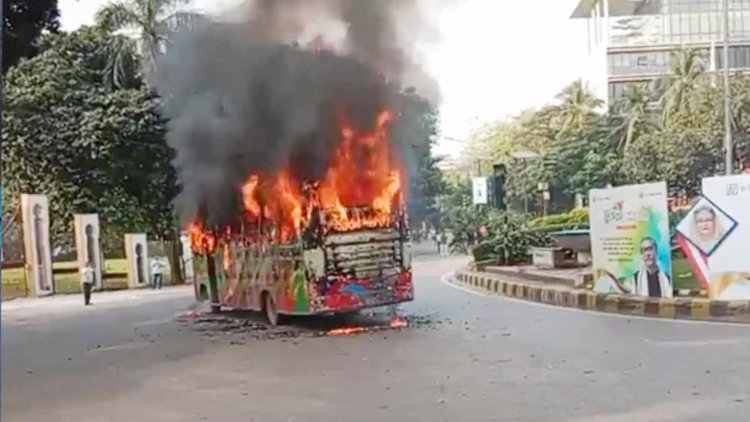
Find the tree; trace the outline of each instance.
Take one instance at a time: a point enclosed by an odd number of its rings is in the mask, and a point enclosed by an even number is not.
[[[633,182],[667,180],[672,188],[690,194],[700,193],[701,178],[723,172],[724,138],[723,89],[713,83],[710,77],[701,77],[680,95],[683,106],[671,113],[669,126],[638,137],[624,155],[624,169]],[[733,102],[732,113],[734,148],[736,161],[734,165],[739,169],[742,165],[742,160],[748,160],[750,149],[750,137],[747,130],[750,119],[750,77],[738,75],[731,79],[732,96]]]
[[[628,85],[623,92],[623,96],[614,106],[612,113],[613,121],[616,125],[614,135],[619,139],[618,148],[622,150],[628,148],[633,141],[635,139],[642,135],[650,133],[658,127],[654,114],[652,106],[654,97],[653,92],[648,83]]]
[[[432,148],[436,140],[438,132],[439,117],[435,108],[425,99],[419,96],[412,90],[408,90],[400,95],[398,103],[398,111],[401,117],[395,121],[392,131],[393,142],[400,146],[402,159],[408,172],[407,177],[409,185],[407,195],[408,214],[411,220],[416,223],[427,220],[434,221],[438,219],[435,198],[442,193],[443,187],[440,173],[436,166],[439,160],[432,156]]]
[[[176,6],[187,3],[187,0],[117,0],[110,3],[98,11],[96,15],[96,21],[99,28],[109,33],[125,30],[133,30],[137,35],[137,49],[143,58],[144,73],[148,75],[154,69],[157,57],[164,51],[169,40],[170,35],[178,29],[191,25],[201,19],[201,15],[192,12],[176,10]],[[112,48],[113,52],[125,52],[134,48],[132,44],[128,46],[122,45]],[[111,62],[116,61],[117,54],[111,57]]]
[[[525,204],[537,202],[541,197],[537,189],[539,182],[549,183],[552,196],[551,209],[562,208],[571,205],[574,194],[585,194],[590,189],[621,181],[622,174],[616,139],[611,128],[615,122],[611,115],[603,115],[596,111],[602,103],[580,80],[566,87],[558,96],[559,103],[536,110],[529,110],[509,120],[490,125],[474,135],[471,145],[471,152],[505,164],[507,169],[506,193],[516,209],[521,199]],[[515,159],[514,154],[520,151],[532,151],[540,156],[535,159]]]
[[[57,32],[59,25],[59,12],[57,6],[57,0],[3,0],[3,38],[2,43],[3,75],[11,67],[15,65],[21,58],[34,56],[37,50],[34,42],[43,31]]]
[[[579,130],[583,128],[591,118],[597,115],[596,110],[603,105],[603,101],[595,96],[594,92],[580,79],[565,87],[557,97],[561,102],[559,107],[560,115],[563,121],[561,130]]]
[[[49,196],[53,235],[71,231],[72,213],[99,212],[104,228],[119,235],[131,231],[144,231],[153,236],[162,236],[173,228],[171,201],[176,192],[175,175],[169,163],[173,154],[165,142],[165,123],[158,111],[158,101],[144,88],[112,90],[106,83],[104,75],[107,59],[104,54],[108,40],[96,31],[85,28],[70,34],[46,35],[40,42],[40,53],[35,57],[24,61],[9,71],[4,81],[2,151],[4,162],[4,185],[13,200],[2,207],[15,207],[20,193],[43,193]]]
[[[686,108],[689,103],[684,99],[694,87],[701,77],[705,75],[706,63],[698,50],[687,48],[672,53],[671,60],[672,73],[666,81],[669,85],[662,95],[660,100],[660,104],[662,111],[662,125],[667,128],[673,124],[672,118],[674,114],[687,111]]]

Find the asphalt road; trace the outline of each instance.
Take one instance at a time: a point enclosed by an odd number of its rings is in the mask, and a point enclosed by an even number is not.
[[[62,301],[48,307],[6,307],[2,314],[2,422],[100,421],[432,421],[745,421],[750,410],[750,327],[637,319],[551,308],[468,292],[441,282],[441,277],[462,263],[459,258],[426,257],[415,264],[417,299],[399,311],[415,324],[406,330],[371,330],[361,334],[335,337],[312,334],[342,324],[375,324],[386,316],[341,321],[337,319],[302,321],[280,331],[266,330],[244,315],[232,315],[231,323],[184,312],[192,307],[192,291],[186,288],[166,289],[159,294],[94,296],[95,305],[89,308]]]

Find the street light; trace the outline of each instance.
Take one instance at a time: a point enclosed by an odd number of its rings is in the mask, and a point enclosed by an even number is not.
[[[520,161],[527,160],[541,159],[542,155],[537,152],[529,150],[517,150],[510,153],[511,157]],[[528,214],[529,210],[528,198],[524,192],[524,212]]]

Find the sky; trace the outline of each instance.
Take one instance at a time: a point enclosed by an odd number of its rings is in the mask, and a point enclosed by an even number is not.
[[[553,101],[556,94],[575,79],[586,76],[588,63],[586,26],[584,21],[575,21],[568,19],[579,0],[456,0],[453,5],[438,12],[440,42],[421,46],[425,67],[439,83],[442,99],[439,108],[441,120],[441,136],[435,152],[439,155],[458,155],[472,129],[519,113],[525,109],[542,106]],[[92,23],[95,12],[110,0],[59,0],[62,30],[73,30],[83,25]],[[208,13],[218,13],[238,0],[192,0],[193,7]]]

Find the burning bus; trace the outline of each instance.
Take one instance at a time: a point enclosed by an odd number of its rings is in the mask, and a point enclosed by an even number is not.
[[[210,302],[213,310],[224,308],[263,311],[271,324],[279,324],[286,316],[355,312],[365,308],[390,305],[413,300],[410,248],[402,166],[388,139],[394,113],[384,109],[375,117],[371,128],[366,131],[343,122],[339,123],[337,145],[320,180],[305,180],[296,176],[293,168],[281,168],[247,176],[236,192],[241,202],[241,212],[229,223],[211,227],[200,216],[189,226],[192,251],[204,261],[194,279],[196,299]]]
[[[274,324],[289,315],[344,313],[414,300],[406,199],[417,210],[427,183],[420,179],[436,120],[426,96],[436,98],[434,81],[413,61],[412,38],[398,32],[396,16],[409,10],[407,3],[323,1],[328,7],[309,7],[309,2],[268,2],[253,2],[246,20],[205,22],[176,36],[160,59],[153,78],[167,122],[167,144],[174,150],[173,164],[180,189],[173,201],[191,240],[195,265],[195,295],[215,308],[262,310]]]

